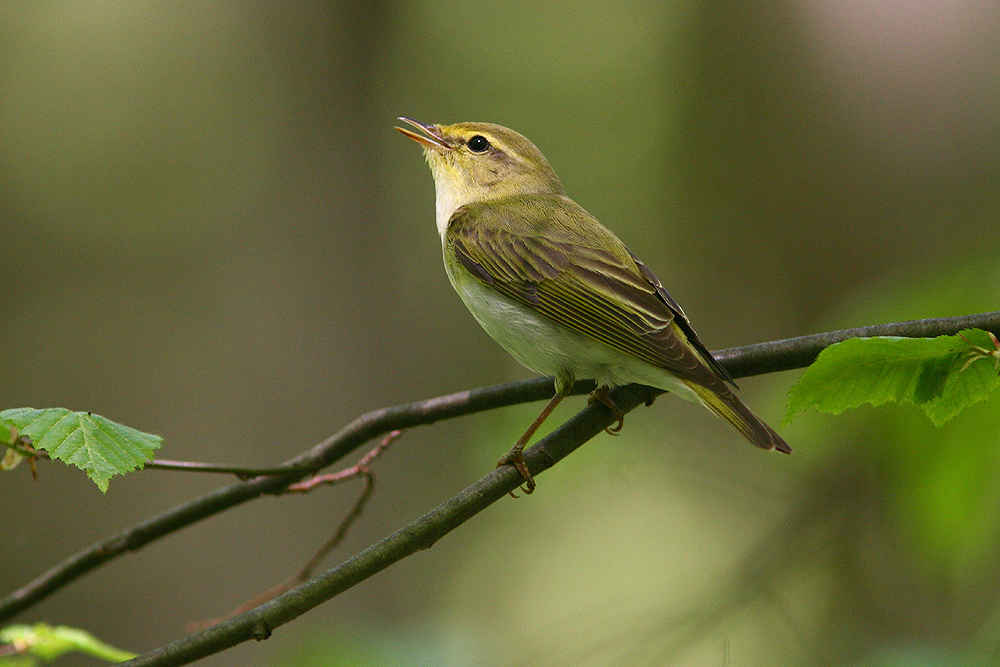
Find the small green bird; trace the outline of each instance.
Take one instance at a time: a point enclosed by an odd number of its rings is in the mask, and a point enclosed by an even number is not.
[[[398,119],[424,132],[394,128],[422,145],[436,185],[436,225],[442,238],[445,268],[451,283],[480,325],[522,365],[540,374],[554,376],[555,394],[538,417],[497,465],[513,464],[525,480],[527,494],[536,486],[523,458],[523,449],[536,430],[579,379],[594,379],[598,386],[591,399],[603,402],[619,418],[612,434],[623,428],[624,416],[607,395],[610,388],[634,382],[672,392],[684,399],[701,404],[732,425],[755,446],[791,454],[791,447],[741,401],[728,386],[734,380],[703,345],[682,310],[647,267],[614,234],[564,194],[563,186],[544,156],[528,139],[508,128],[488,123],[426,124],[402,116]]]

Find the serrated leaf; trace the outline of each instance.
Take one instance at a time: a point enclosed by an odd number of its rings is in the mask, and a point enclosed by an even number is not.
[[[31,408],[16,408],[0,412],[0,419],[16,427],[22,435],[30,436],[36,448],[46,450],[49,456],[84,470],[102,492],[106,492],[110,478],[114,475],[123,474],[142,467],[162,442],[162,438],[109,420],[99,415],[86,412],[73,412],[64,408],[35,409]]]
[[[89,633],[76,628],[65,626],[52,626],[42,623],[32,625],[12,625],[0,630],[0,642],[13,645],[19,653],[27,653],[47,661],[53,660],[66,653],[75,651],[85,653],[106,661],[119,662],[135,658],[137,654],[119,649],[102,642]]]
[[[988,333],[978,330],[965,330],[961,335],[932,338],[901,338],[891,337],[857,338],[833,345],[824,350],[790,390],[784,423],[788,424],[796,415],[810,408],[835,414],[867,403],[876,406],[890,402],[911,404],[919,407],[939,427],[970,405],[986,399],[1000,383],[993,357],[977,353],[975,346],[988,350],[994,348]]]

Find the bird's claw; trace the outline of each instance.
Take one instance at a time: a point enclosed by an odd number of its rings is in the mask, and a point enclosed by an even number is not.
[[[535,483],[532,475],[528,469],[524,458],[522,450],[515,447],[502,457],[497,464],[497,468],[507,465],[513,465],[525,480],[525,484],[519,487],[526,494],[534,493]],[[509,495],[514,498],[520,497],[510,490]]]
[[[624,414],[613,401],[608,394],[608,388],[603,386],[597,388],[591,395],[588,403],[600,402],[612,412],[616,419],[616,423],[603,429],[610,435],[616,436],[621,432],[624,426]]]

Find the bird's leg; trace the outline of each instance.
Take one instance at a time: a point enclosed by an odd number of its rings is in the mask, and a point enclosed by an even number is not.
[[[533,477],[528,469],[523,456],[523,450],[530,439],[559,403],[567,394],[558,390],[539,415],[515,444],[497,463],[497,467],[509,464],[514,465],[525,481],[525,486],[520,487],[527,494],[532,493],[535,487]],[[517,497],[514,493],[510,492],[511,497]]]
[[[623,428],[625,415],[617,406],[609,396],[609,388],[605,386],[599,386],[591,395],[588,404],[596,402],[600,402],[610,410],[611,410],[617,421],[615,425],[605,428],[606,432],[611,435],[618,435]]]

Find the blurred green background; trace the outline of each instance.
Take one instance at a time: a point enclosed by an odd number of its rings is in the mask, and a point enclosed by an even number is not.
[[[166,437],[163,458],[267,465],[296,454],[367,410],[530,375],[484,335],[446,282],[433,220],[433,185],[418,148],[390,129],[400,114],[431,122],[491,121],[517,129],[540,146],[574,198],[622,237],[680,301],[710,348],[726,347],[849,326],[998,309],[1000,296],[1000,10],[986,2],[569,2],[426,2],[6,2],[0,5],[0,216],[5,261],[0,276],[0,348],[5,368],[0,405],[85,409]],[[703,410],[667,396],[632,415],[621,438],[599,437],[541,478],[535,496],[499,503],[446,539],[277,631],[272,639],[207,658],[203,665],[533,665],[977,665],[1000,661],[1000,401],[992,399],[937,430],[910,408],[862,410],[837,418],[806,414],[782,432],[797,452],[789,458],[757,451]],[[288,575],[330,534],[357,492],[347,487],[247,504],[116,561],[50,597],[17,619],[81,626],[115,645],[143,652],[177,637],[188,622],[220,615]],[[22,468],[0,478],[0,586],[4,594],[90,542],[226,482],[218,478],[153,471],[114,480],[105,498],[77,471],[43,462],[37,483]],[[337,557],[347,556],[416,517],[488,471],[540,408],[532,404],[410,431],[377,465],[377,494]],[[742,381],[746,401],[776,426],[795,372]],[[575,398],[549,424],[585,404]]]

